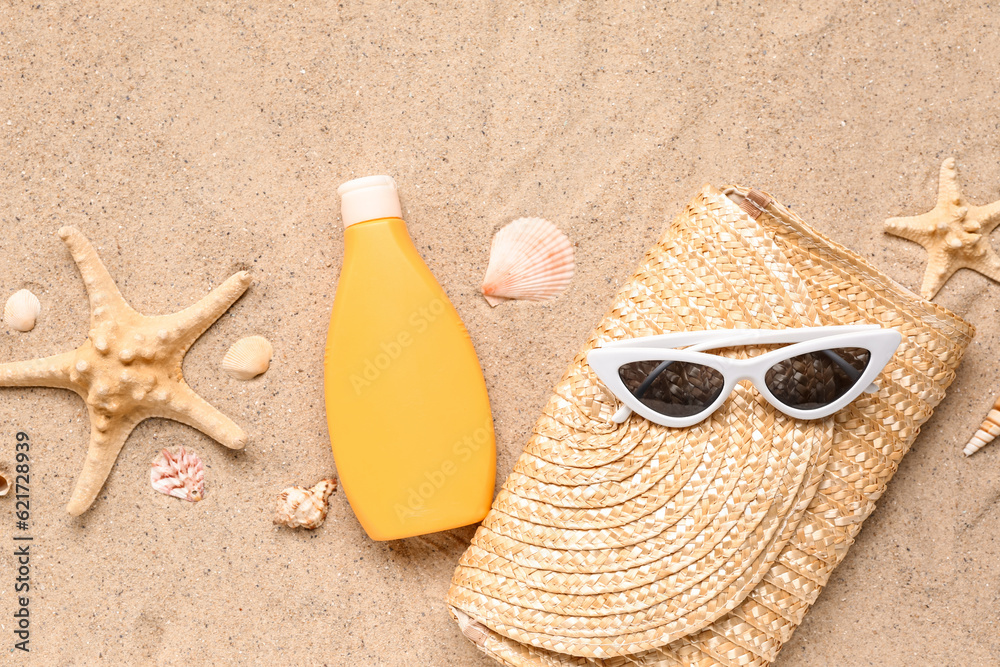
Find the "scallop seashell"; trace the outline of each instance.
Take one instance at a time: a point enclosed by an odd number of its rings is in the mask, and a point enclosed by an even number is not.
[[[6,303],[4,310],[4,320],[6,324],[17,331],[26,332],[33,329],[41,308],[39,300],[33,293],[26,289],[22,289],[11,296]]]
[[[967,457],[988,444],[1000,435],[1000,398],[998,398],[983,422],[971,440],[966,445],[963,452]]]
[[[164,494],[192,502],[196,502],[204,499],[204,466],[198,455],[192,450],[187,450],[183,446],[164,450],[153,460],[150,476],[151,484],[154,489]]]
[[[278,496],[276,513],[273,520],[274,524],[295,528],[302,527],[308,529],[318,528],[325,520],[328,510],[327,498],[337,489],[337,479],[330,478],[321,481],[311,488],[296,486],[285,489]]]
[[[222,367],[228,374],[237,379],[244,380],[249,380],[267,371],[273,354],[273,347],[267,339],[261,336],[252,336],[238,340],[232,345],[226,354],[222,362]]]
[[[519,218],[500,229],[495,235],[492,242],[489,261],[481,292],[492,307],[506,299],[546,300],[554,298],[568,286],[574,274],[574,252],[570,240],[552,222],[539,218]]]

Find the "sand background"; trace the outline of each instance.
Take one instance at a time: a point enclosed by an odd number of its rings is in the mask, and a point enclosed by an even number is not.
[[[735,182],[767,189],[817,227],[911,288],[919,287],[926,255],[919,246],[881,233],[884,217],[921,213],[934,205],[940,161],[956,155],[966,195],[976,205],[1000,198],[998,8],[981,3],[857,3],[805,1],[796,3],[653,2],[439,3],[92,3],[0,3],[0,294],[29,287],[44,303],[38,327],[27,335],[0,331],[0,360],[18,360],[64,351],[83,342],[89,321],[83,282],[55,230],[76,224],[94,243],[127,300],[145,314],[171,313],[196,301],[237,269],[252,270],[254,285],[191,349],[183,369],[190,385],[250,432],[247,450],[235,454],[181,424],[151,419],[134,430],[93,509],[76,519],[63,511],[83,459],[90,426],[81,400],[69,392],[46,389],[0,389],[0,462],[13,459],[14,434],[25,429],[32,439],[32,654],[13,654],[13,502],[0,499],[0,664],[163,664],[491,665],[453,625],[443,603],[450,575],[473,528],[391,543],[369,542],[339,492],[325,527],[310,534],[271,527],[271,504],[279,489],[333,472],[321,391],[322,352],[343,249],[335,186],[348,178],[386,172],[397,178],[412,238],[464,318],[480,356],[496,417],[499,482],[507,476],[554,382],[642,254],[702,184]],[[964,270],[936,298],[980,328],[948,396],[917,441],[843,564],[779,659],[779,665],[994,665],[1000,662],[1000,444],[966,460],[960,451],[1000,390],[999,285]],[[579,271],[569,291],[554,303],[488,306],[478,293],[491,236],[502,224],[522,215],[545,215],[575,241]],[[193,446],[207,463],[207,499],[193,505],[157,494],[149,487],[147,467],[160,446]],[[220,373],[219,361],[233,340],[260,333],[275,343],[272,369],[245,384]]]

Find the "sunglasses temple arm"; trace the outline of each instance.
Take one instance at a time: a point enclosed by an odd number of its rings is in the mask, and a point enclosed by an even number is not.
[[[649,387],[663,371],[674,362],[671,360],[666,360],[657,366],[640,385],[633,394],[637,398],[641,398]],[[625,405],[622,406],[611,419],[616,423],[623,423],[632,413],[632,409]]]
[[[855,383],[860,379],[861,375],[854,367],[840,356],[831,350],[822,350],[823,354],[829,358],[843,370],[851,379]],[[874,393],[878,391],[878,386],[873,382],[864,390],[868,393]]]
[[[632,413],[632,409],[626,405],[622,405],[622,407],[613,415],[612,420],[614,422],[620,424],[627,420]]]
[[[673,360],[665,360],[656,367],[639,386],[634,393],[636,398],[642,398],[646,391],[662,372],[673,363]]]

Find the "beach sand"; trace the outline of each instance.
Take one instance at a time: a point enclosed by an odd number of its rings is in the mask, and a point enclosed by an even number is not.
[[[797,3],[545,3],[544,10],[520,3],[166,3],[4,3],[0,8],[0,295],[31,288],[44,304],[38,325],[31,333],[0,332],[0,360],[26,359],[71,349],[87,336],[88,310],[83,283],[56,229],[76,225],[93,241],[128,302],[147,315],[174,312],[194,302],[238,269],[253,272],[252,288],[190,350],[183,369],[189,384],[248,431],[251,442],[238,454],[179,423],[149,419],[133,432],[91,511],[73,519],[64,508],[84,458],[89,429],[84,403],[72,393],[53,389],[0,389],[0,462],[12,463],[19,429],[31,437],[31,653],[14,652],[14,502],[0,498],[0,663],[41,665],[142,664],[490,665],[450,620],[444,601],[451,573],[475,528],[384,544],[367,539],[341,492],[333,495],[328,523],[313,533],[272,527],[273,498],[281,489],[334,473],[321,390],[323,347],[343,249],[335,186],[355,177],[384,172],[396,177],[413,240],[464,318],[481,359],[496,419],[499,483],[509,473],[554,383],[642,254],[703,183],[739,183],[768,190],[822,232],[850,247],[908,287],[919,288],[926,256],[920,246],[882,233],[883,219],[932,209],[941,160],[955,155],[966,195],[976,205],[1000,199],[998,80],[1000,13],[983,3],[832,3],[808,0]],[[979,331],[946,398],[913,446],[855,545],[777,661],[781,665],[994,665],[1000,663],[1000,443],[966,459],[960,452],[1000,391],[1000,285],[962,270],[935,299],[974,323]],[[578,270],[570,290],[554,302],[487,305],[478,292],[492,234],[507,221],[525,215],[549,217],[575,241]],[[192,505],[154,492],[148,482],[149,463],[162,447],[182,444],[199,452],[207,466],[207,498]],[[270,372],[249,383],[232,380],[218,366],[231,342],[254,333],[270,338],[276,351]]]

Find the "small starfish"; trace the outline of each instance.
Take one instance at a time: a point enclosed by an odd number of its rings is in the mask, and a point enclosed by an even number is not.
[[[90,242],[75,228],[63,226],[58,233],[71,252],[87,288],[91,311],[91,327],[86,341],[75,350],[42,359],[0,364],[0,386],[39,386],[69,389],[80,395],[87,404],[91,425],[91,436],[86,459],[66,510],[72,515],[80,515],[90,507],[105,482],[126,439],[137,424],[148,417],[168,418],[192,426],[231,449],[243,449],[247,439],[243,430],[194,392],[182,378],[182,361],[189,347],[242,295],[252,281],[248,272],[240,271],[194,305],[171,315],[143,316],[128,306]]]
[[[928,264],[921,289],[922,296],[931,299],[958,269],[970,268],[1000,283],[1000,259],[988,242],[988,235],[1000,222],[1000,201],[984,206],[971,206],[965,199],[959,189],[954,157],[943,162],[940,172],[937,205],[931,211],[918,216],[891,218],[885,221],[885,232],[922,244],[928,251]]]

